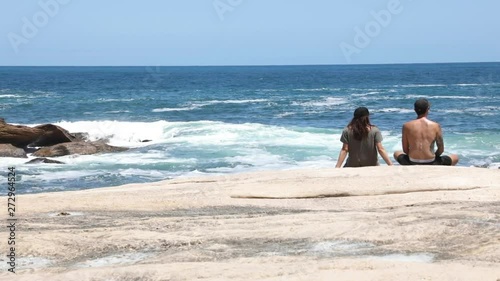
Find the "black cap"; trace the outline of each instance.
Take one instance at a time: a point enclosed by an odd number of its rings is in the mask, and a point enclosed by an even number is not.
[[[420,99],[419,99],[415,102],[414,107],[415,112],[419,115],[423,114],[430,108],[430,104],[427,99],[422,98]]]
[[[354,116],[355,118],[359,118],[365,116],[369,116],[369,110],[365,107],[358,107],[354,112]]]

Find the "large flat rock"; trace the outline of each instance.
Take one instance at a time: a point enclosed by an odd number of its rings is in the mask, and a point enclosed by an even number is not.
[[[329,280],[497,280],[500,276],[500,171],[475,168],[437,167],[376,167],[372,168],[275,171],[223,176],[179,179],[148,184],[135,184],[117,187],[70,192],[46,193],[18,196],[16,202],[21,206],[17,214],[22,225],[18,230],[19,260],[23,265],[18,267],[17,280]],[[2,267],[0,278],[11,278]],[[7,237],[6,228],[1,228],[0,236]]]

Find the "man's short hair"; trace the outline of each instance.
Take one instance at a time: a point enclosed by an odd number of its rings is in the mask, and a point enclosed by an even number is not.
[[[430,108],[430,104],[427,99],[423,98],[421,98],[416,101],[414,105],[414,109],[418,116],[419,115],[426,113],[429,108]]]

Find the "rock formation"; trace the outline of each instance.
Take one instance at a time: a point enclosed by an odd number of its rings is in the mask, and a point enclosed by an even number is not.
[[[47,124],[34,127],[43,131],[43,134],[35,141],[30,144],[30,146],[40,147],[45,146],[49,146],[61,143],[72,142],[76,140],[76,137],[71,134],[66,130],[58,126],[50,124]]]
[[[119,147],[111,146],[102,141],[97,141],[93,142],[74,142],[58,144],[53,146],[41,148],[33,154],[33,156],[40,157],[55,157],[75,154],[84,155],[89,155],[99,153],[103,153],[118,152],[128,150],[128,148]]]
[[[0,157],[4,157],[23,158],[27,158],[27,155],[25,151],[21,148],[16,147],[10,144],[0,144]]]
[[[63,162],[46,158],[36,158],[34,159],[29,161],[24,164],[37,164],[41,163],[56,164],[66,164]]]
[[[11,125],[1,121],[0,126],[0,143],[6,144],[10,144],[17,147],[22,148],[27,146],[39,139],[45,132],[41,129],[37,128],[33,128],[25,126],[15,125]]]
[[[84,133],[79,133],[75,136],[64,129],[58,126],[51,124],[41,125],[34,127],[7,124],[4,119],[0,118],[0,157],[27,157],[27,153],[33,152],[32,156],[41,157],[54,157],[74,154],[85,155],[125,151],[128,148],[110,146],[104,140],[91,142],[87,141],[88,136]],[[39,160],[35,159],[33,163],[53,163],[54,160]],[[42,147],[36,151],[36,147]]]

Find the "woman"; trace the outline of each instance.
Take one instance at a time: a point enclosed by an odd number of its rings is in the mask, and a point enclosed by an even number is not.
[[[392,163],[387,154],[382,144],[382,136],[380,130],[375,126],[370,124],[369,115],[369,110],[365,107],[359,107],[354,112],[354,117],[345,129],[344,129],[340,140],[343,144],[337,163],[336,168],[340,168],[347,155],[349,156],[344,167],[352,167],[375,166],[379,165],[377,151],[387,164],[392,167]]]

